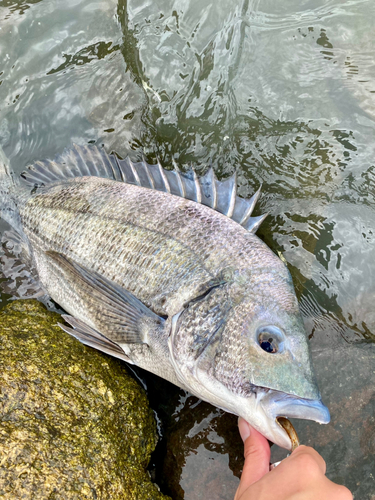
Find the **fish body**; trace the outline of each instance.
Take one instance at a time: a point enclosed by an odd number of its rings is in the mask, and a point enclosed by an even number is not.
[[[0,191],[2,214],[19,232],[43,288],[70,315],[64,317],[70,326],[61,326],[81,341],[150,371],[226,410],[242,416],[271,440],[286,448],[291,448],[290,436],[276,423],[277,416],[310,418],[325,423],[329,420],[329,413],[322,403],[313,373],[306,336],[291,278],[286,266],[254,233],[263,218],[250,218],[257,196],[246,202],[235,195],[235,178],[220,184],[210,170],[203,178],[164,170],[160,165],[132,164],[129,159],[121,161],[96,148],[75,147],[54,161],[37,162],[24,173],[25,186],[11,180],[9,171],[3,173]]]

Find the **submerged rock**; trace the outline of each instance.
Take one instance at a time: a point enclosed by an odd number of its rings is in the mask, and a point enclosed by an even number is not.
[[[0,474],[0,496],[4,498],[70,499],[157,500],[165,498],[151,481],[145,468],[156,443],[156,425],[144,392],[128,374],[123,363],[84,346],[65,333],[57,326],[60,316],[46,310],[44,306],[35,300],[12,302],[0,315],[0,368],[2,376],[0,383],[0,445],[1,449]]]

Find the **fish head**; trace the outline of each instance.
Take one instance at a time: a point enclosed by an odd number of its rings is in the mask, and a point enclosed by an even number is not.
[[[275,256],[278,264],[251,273],[234,271],[231,280],[213,290],[203,298],[191,304],[175,318],[170,339],[170,351],[175,370],[183,385],[199,397],[227,411],[241,416],[271,441],[286,449],[292,449],[291,437],[279,423],[278,417],[306,419],[328,424],[330,418],[328,409],[323,405],[313,370],[307,337],[290,274],[285,265]]]

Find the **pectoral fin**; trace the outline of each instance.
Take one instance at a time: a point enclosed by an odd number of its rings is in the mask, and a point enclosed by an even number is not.
[[[52,260],[54,265],[58,267],[58,271],[70,285],[74,292],[90,312],[91,321],[101,333],[111,341],[122,344],[138,344],[147,343],[147,335],[151,330],[163,328],[164,320],[150,310],[132,294],[114,282],[96,272],[78,264],[59,253],[49,250],[46,254],[48,258]]]

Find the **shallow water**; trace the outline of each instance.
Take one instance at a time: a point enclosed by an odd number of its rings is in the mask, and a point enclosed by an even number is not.
[[[324,402],[330,407],[333,423],[324,427],[303,422],[297,424],[302,442],[316,446],[328,463],[328,477],[348,485],[358,499],[375,499],[375,265],[375,133],[375,4],[370,0],[234,1],[94,0],[5,0],[0,6],[0,144],[17,173],[33,160],[53,156],[72,142],[104,144],[107,150],[138,158],[144,153],[150,161],[157,155],[166,166],[174,159],[183,166],[192,162],[200,173],[211,162],[220,178],[237,171],[239,194],[249,196],[263,183],[258,212],[271,214],[257,234],[285,259],[293,275],[310,340]],[[164,473],[160,464],[154,469],[165,490],[173,492],[175,498],[198,499],[205,490],[215,492],[215,498],[229,498],[234,493],[243,461],[234,419],[165,385],[162,390],[171,394],[163,402],[153,397],[163,423],[164,438],[155,461],[165,455]],[[160,384],[148,378],[149,387]],[[274,450],[276,460],[281,450]]]

